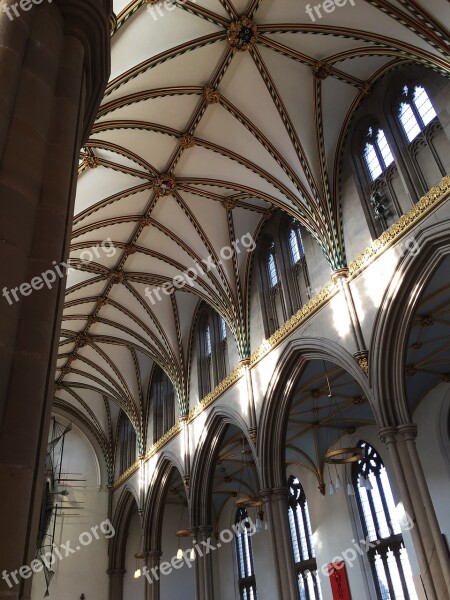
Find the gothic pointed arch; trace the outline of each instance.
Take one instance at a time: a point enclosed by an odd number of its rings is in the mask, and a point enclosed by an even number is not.
[[[139,502],[136,492],[131,485],[125,485],[122,490],[112,518],[112,522],[115,530],[115,535],[111,538],[109,552],[109,570],[113,571],[117,569],[124,569],[125,561],[125,555],[127,547],[127,541],[129,525],[134,514],[138,512]]]
[[[406,386],[406,377],[414,377],[418,370],[413,364],[407,365],[407,341],[423,294],[439,267],[450,253],[450,236],[449,232],[450,220],[445,220],[421,230],[415,237],[419,252],[406,252],[399,262],[382,301],[375,320],[370,349],[370,365],[369,380],[373,382],[374,394],[379,405],[380,425],[384,427],[403,424],[411,422],[411,411],[408,405]],[[425,328],[432,323],[428,320],[421,323]],[[416,316],[426,317],[431,316],[424,314]],[[392,336],[394,330],[396,335]]]
[[[247,426],[241,416],[231,408],[222,406],[212,410],[206,422],[194,456],[191,477],[191,500],[193,511],[192,517],[194,525],[212,525],[212,502],[214,473],[217,462],[217,457],[228,428],[231,426],[238,430],[245,441],[251,454],[251,458],[255,465],[258,479],[260,480],[259,467],[255,447],[248,433]]]
[[[319,360],[331,363],[348,373],[360,387],[364,395],[367,399],[376,417],[376,411],[372,392],[367,379],[359,367],[355,359],[343,348],[335,342],[321,338],[304,338],[300,340],[294,340],[286,346],[274,371],[265,396],[258,435],[258,455],[261,462],[262,486],[269,489],[285,485],[286,473],[285,464],[285,443],[289,410],[291,401],[291,394],[298,379],[310,361]]]
[[[162,528],[165,505],[170,486],[176,477],[178,486],[182,485],[182,491],[187,499],[187,494],[184,482],[184,470],[178,457],[171,452],[165,451],[159,458],[149,483],[149,493],[146,499],[143,515],[144,543],[144,548],[148,550],[161,550]]]

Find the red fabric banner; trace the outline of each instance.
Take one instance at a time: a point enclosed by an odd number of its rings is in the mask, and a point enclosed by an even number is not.
[[[351,600],[351,595],[346,570],[346,566],[344,561],[336,561],[338,562],[328,564],[328,570],[333,596],[333,600]]]

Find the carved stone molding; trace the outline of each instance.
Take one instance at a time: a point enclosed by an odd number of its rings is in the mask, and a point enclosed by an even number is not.
[[[110,44],[111,18],[113,14],[112,5],[112,0],[54,0],[64,20],[64,28],[66,35],[74,37],[80,41],[85,49],[85,82],[86,96],[83,129],[83,140],[87,139],[90,132],[107,84],[110,73]]]

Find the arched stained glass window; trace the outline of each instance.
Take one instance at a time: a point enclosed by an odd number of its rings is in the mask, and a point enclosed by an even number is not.
[[[267,261],[268,274],[270,287],[273,288],[278,284],[279,280],[277,267],[274,249],[273,244],[269,250]]]
[[[208,324],[205,329],[204,335],[205,351],[205,355],[207,356],[211,356],[212,351],[211,336],[211,332],[209,324]]]
[[[317,566],[313,544],[311,526],[307,502],[303,489],[297,477],[291,476],[288,481],[289,498],[288,503],[288,514],[295,565],[297,573],[297,578],[300,600],[321,600],[322,596],[317,571]]]
[[[402,100],[399,106],[399,118],[409,142],[412,142],[437,115],[425,89],[421,86],[417,85],[413,87],[406,85],[403,87]]]
[[[386,469],[377,451],[365,441],[359,441],[358,446],[364,450],[363,459],[353,464],[353,481],[357,491],[356,496],[364,533],[368,541],[376,545],[368,550],[368,557],[372,570],[378,600],[416,600],[417,596],[412,581],[412,574],[404,543],[393,497]]]
[[[382,129],[370,127],[367,132],[365,145],[364,148],[364,159],[372,181],[376,180],[386,169],[391,164],[395,161],[384,133]]]
[[[120,472],[123,473],[136,461],[136,434],[132,424],[126,415],[122,412],[120,423],[120,431],[119,435],[120,445]]]
[[[227,333],[225,320],[221,317],[220,318],[220,340],[223,342],[225,342],[227,338]]]
[[[159,366],[155,366],[152,378],[151,389],[151,400],[153,408],[153,441],[155,442],[163,436],[175,423],[175,395],[173,386],[169,378],[166,374]]]
[[[227,376],[228,370],[227,343],[227,329],[224,319],[210,307],[204,304],[200,307],[197,328],[198,343],[199,353],[198,351],[199,396],[203,397],[209,393],[213,387],[217,385]]]
[[[292,262],[295,266],[304,256],[304,250],[302,241],[300,233],[298,227],[292,226],[289,232],[289,244],[291,255]]]
[[[236,537],[236,551],[238,574],[238,580],[240,596],[241,600],[257,600],[256,584],[254,571],[252,539],[248,532],[250,525],[248,521],[248,514],[245,508],[241,507],[237,510],[235,523],[238,527]]]

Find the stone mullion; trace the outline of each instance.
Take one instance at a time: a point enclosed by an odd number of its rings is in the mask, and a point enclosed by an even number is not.
[[[387,557],[388,547],[383,547],[385,548],[380,549],[380,555],[384,569],[385,574],[386,576],[390,594],[391,598],[395,598],[396,596],[388,563]],[[380,585],[380,583],[377,584]]]
[[[398,572],[400,577],[404,598],[409,599],[409,594],[406,582],[402,563],[401,562],[401,555],[400,557],[401,549],[401,544],[394,544],[392,550],[393,554],[395,558],[396,563]]]

